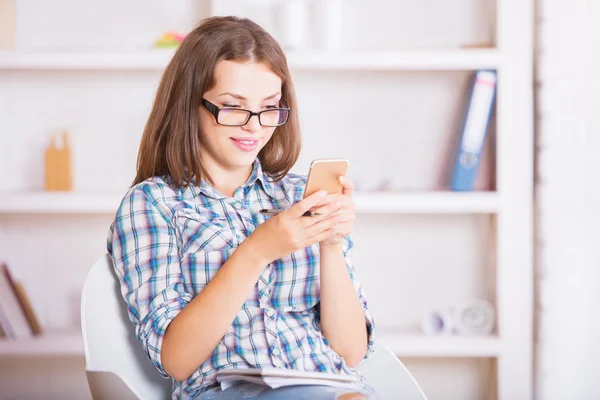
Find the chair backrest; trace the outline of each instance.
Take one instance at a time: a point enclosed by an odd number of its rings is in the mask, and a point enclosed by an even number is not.
[[[357,366],[357,370],[365,377],[367,382],[377,390],[378,395],[381,400],[393,400],[397,399],[408,400],[428,400],[418,383],[405,366],[394,354],[390,349],[376,342],[374,352],[368,359],[364,360]]]
[[[83,340],[86,360],[86,371],[110,371],[121,377],[140,399],[149,400],[170,398],[171,388],[171,380],[162,378],[155,369],[146,355],[136,337],[133,326],[128,318],[126,305],[121,295],[118,280],[114,271],[110,257],[106,254],[95,262],[88,275],[83,288],[81,304],[81,313]]]

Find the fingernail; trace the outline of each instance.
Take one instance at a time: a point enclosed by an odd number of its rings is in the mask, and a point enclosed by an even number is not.
[[[327,194],[327,192],[325,191],[320,191],[319,193],[319,197],[325,197]]]
[[[345,179],[344,176],[340,176],[339,179],[340,183],[343,183]]]

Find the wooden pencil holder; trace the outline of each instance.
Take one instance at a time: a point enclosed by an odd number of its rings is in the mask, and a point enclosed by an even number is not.
[[[68,134],[65,130],[62,134],[62,140],[55,135],[53,136],[50,144],[45,151],[45,190],[50,191],[72,191],[72,177],[71,150]]]
[[[15,47],[16,25],[16,0],[0,0],[0,49],[11,49]]]

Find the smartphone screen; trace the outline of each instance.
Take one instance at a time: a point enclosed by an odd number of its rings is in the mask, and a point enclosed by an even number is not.
[[[347,159],[319,159],[312,162],[309,170],[306,187],[304,193],[304,198],[318,191],[325,190],[329,194],[335,194],[342,193],[343,188],[339,181],[339,176],[343,176],[347,174],[349,163]]]

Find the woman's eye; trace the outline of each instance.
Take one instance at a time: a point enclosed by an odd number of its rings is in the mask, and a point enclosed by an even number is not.
[[[268,109],[274,109],[279,107],[276,105],[268,105],[264,107]]]
[[[227,104],[223,103],[222,106],[226,108],[236,108],[241,106],[239,105],[231,104]]]

